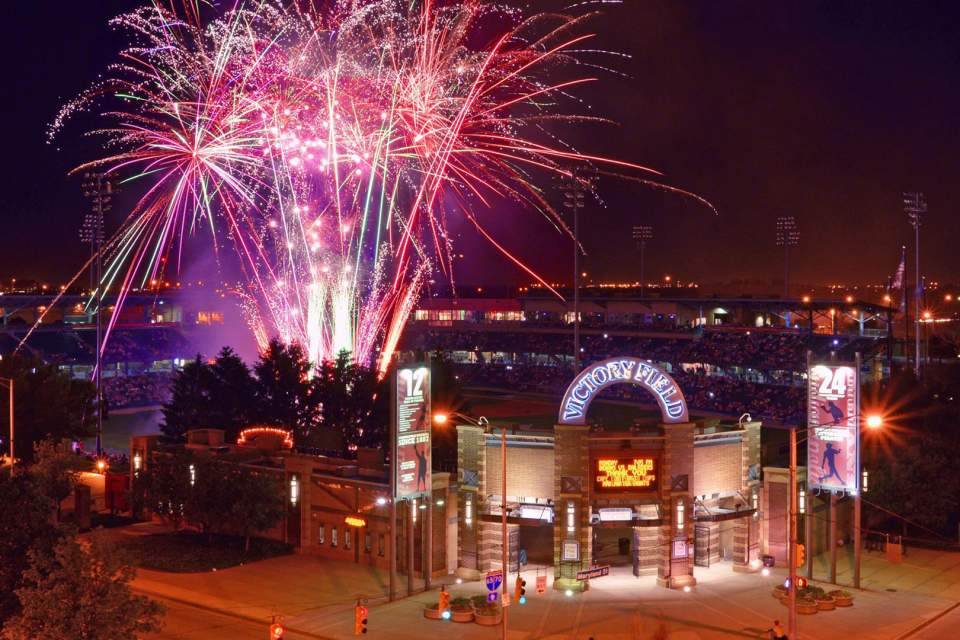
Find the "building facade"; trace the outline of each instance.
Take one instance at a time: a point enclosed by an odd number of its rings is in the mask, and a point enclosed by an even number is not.
[[[747,419],[731,424],[709,421],[691,422],[681,390],[666,372],[642,359],[623,357],[595,363],[579,374],[566,390],[553,433],[513,432],[506,436],[506,466],[509,562],[513,571],[521,561],[552,566],[557,589],[583,585],[577,573],[598,565],[628,566],[635,576],[654,575],[661,586],[675,588],[695,584],[695,568],[728,561],[734,570],[749,571],[759,567],[763,532],[760,515],[760,423]],[[458,425],[459,509],[458,515],[459,571],[467,578],[501,566],[501,491],[503,470],[500,434]],[[660,409],[660,419],[626,425],[586,423],[590,402],[606,388],[618,384],[641,385],[651,392]]]

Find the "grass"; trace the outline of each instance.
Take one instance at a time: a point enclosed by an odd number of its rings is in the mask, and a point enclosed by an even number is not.
[[[142,568],[177,573],[190,573],[224,569],[247,563],[290,554],[294,551],[291,545],[267,539],[253,538],[248,552],[243,551],[244,539],[236,536],[213,535],[209,543],[206,536],[191,532],[177,532],[131,537],[118,542],[118,546],[129,556],[132,563]]]

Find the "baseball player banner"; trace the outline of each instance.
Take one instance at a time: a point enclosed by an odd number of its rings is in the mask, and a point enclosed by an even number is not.
[[[810,366],[808,373],[808,457],[807,464],[808,486],[812,489],[855,493],[859,487],[859,422],[860,416],[859,373],[855,365],[839,365],[830,363]]]
[[[396,498],[411,498],[423,495],[429,495],[431,487],[431,442],[430,371],[428,367],[421,365],[398,368],[396,375],[396,405],[394,409],[397,459]]]

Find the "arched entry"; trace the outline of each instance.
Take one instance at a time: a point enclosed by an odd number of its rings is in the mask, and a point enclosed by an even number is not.
[[[683,423],[689,421],[687,405],[681,389],[670,375],[654,364],[634,357],[616,357],[592,364],[579,373],[567,388],[561,404],[558,425],[585,425],[587,410],[595,397],[606,387],[620,383],[628,383],[645,387],[655,398],[660,408],[663,423]]]

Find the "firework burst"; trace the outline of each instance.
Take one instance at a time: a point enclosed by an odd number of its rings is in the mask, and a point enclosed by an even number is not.
[[[143,186],[143,195],[105,248],[109,263],[93,304],[115,290],[120,300],[181,264],[185,237],[201,227],[207,229],[219,256],[228,245],[242,268],[241,305],[259,342],[272,335],[300,343],[315,363],[348,349],[357,360],[385,368],[427,276],[434,271],[453,281],[449,216],[467,218],[500,250],[507,253],[483,228],[482,218],[507,199],[548,217],[562,233],[569,230],[537,185],[545,173],[565,174],[572,163],[606,164],[654,180],[656,172],[640,166],[581,154],[547,134],[547,126],[596,119],[575,113],[579,103],[569,92],[593,80],[581,71],[598,69],[599,52],[583,48],[591,35],[580,31],[590,14],[524,16],[511,9],[478,1],[339,0],[323,11],[309,4],[261,0],[222,12],[205,22],[193,8],[177,13],[157,3],[114,19],[113,24],[132,39],[105,79],[64,107],[53,129],[78,109],[99,108],[108,124],[94,133],[105,136],[110,153],[76,169],[96,169]]]

